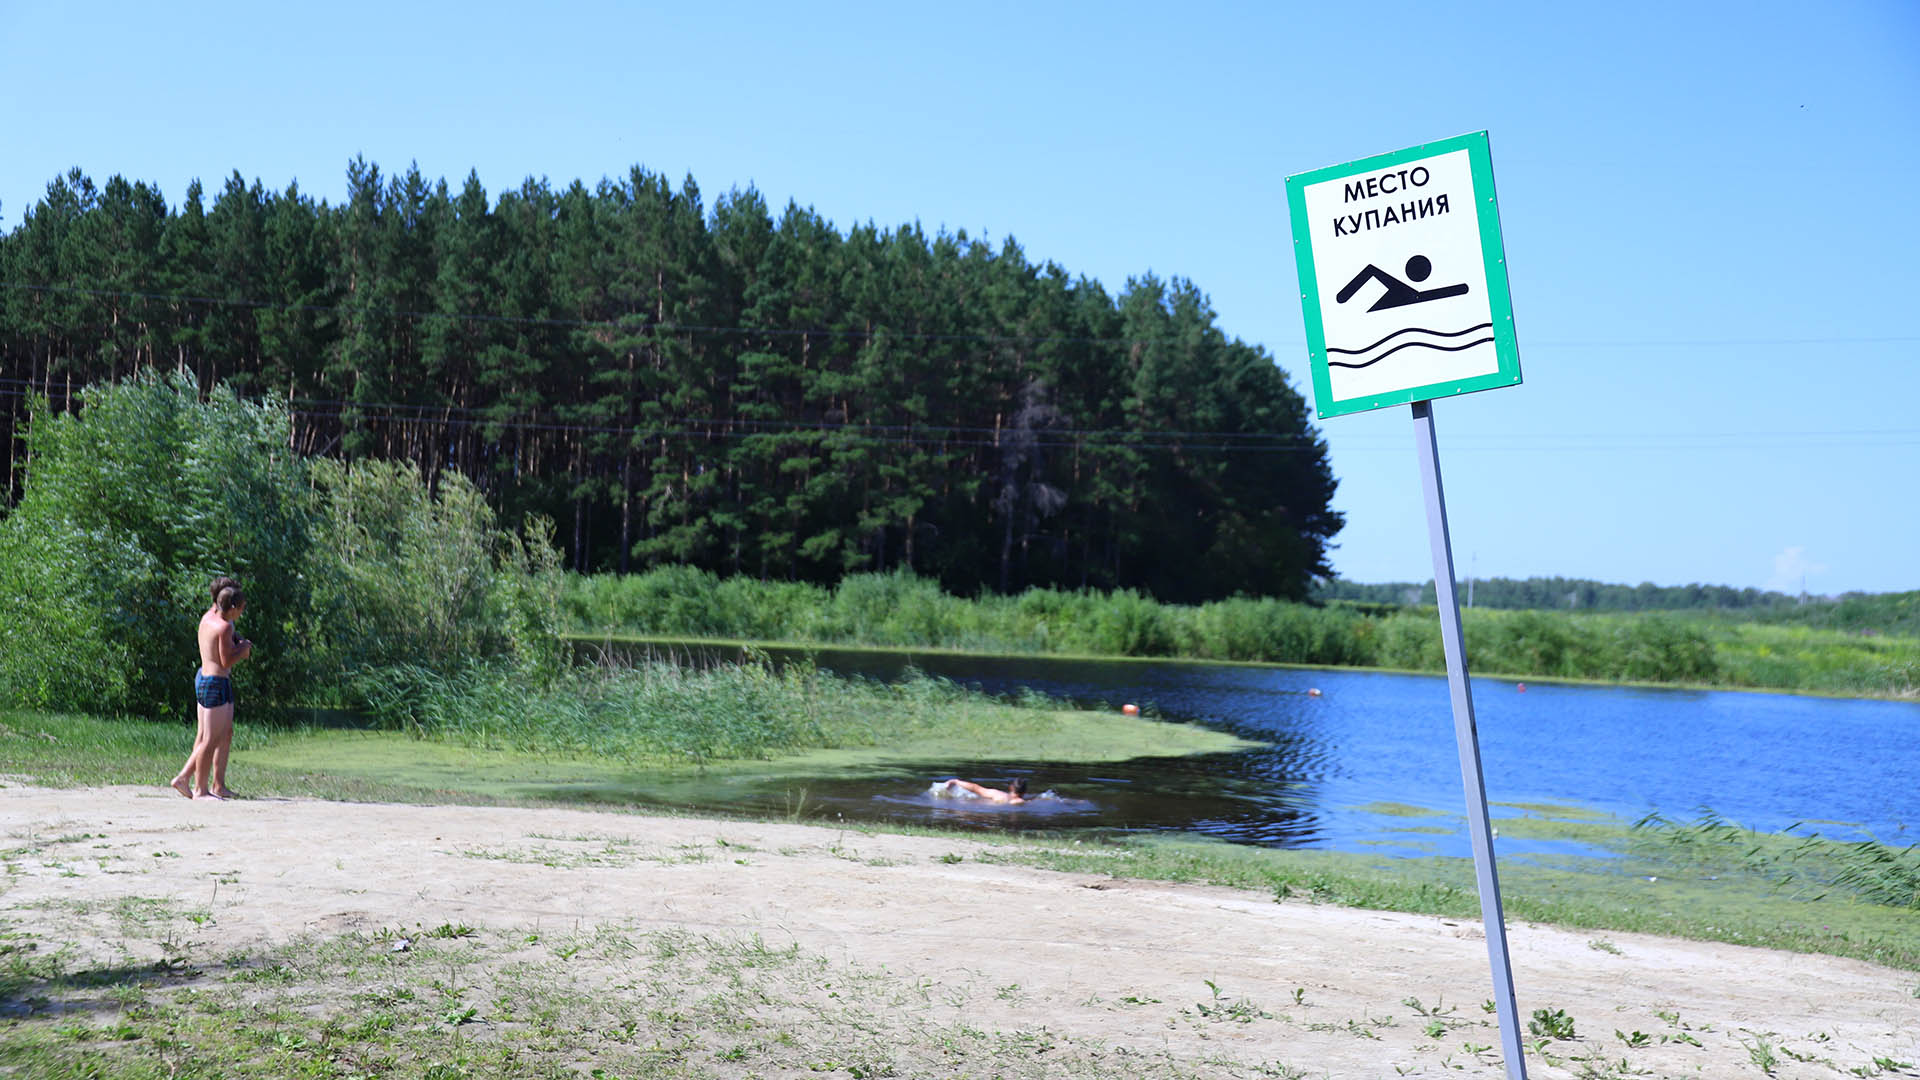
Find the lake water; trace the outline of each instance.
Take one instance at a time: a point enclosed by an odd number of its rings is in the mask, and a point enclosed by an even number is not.
[[[995,824],[1175,829],[1257,844],[1469,855],[1461,819],[1465,805],[1445,677],[1213,664],[1087,661],[816,650],[809,653],[823,669],[884,679],[898,678],[908,665],[999,696],[1031,690],[1099,709],[1134,702],[1153,715],[1216,727],[1272,744],[1252,752],[1086,766],[1039,762],[905,762],[883,779],[820,777],[809,796],[846,817]],[[1517,683],[1483,678],[1473,682],[1488,796],[1496,817],[1523,812],[1512,804],[1574,807],[1632,820],[1654,811],[1689,821],[1706,808],[1748,827],[1776,831],[1804,821],[1827,836],[1911,844],[1920,833],[1920,704],[1749,693]],[[1068,799],[1009,812],[927,797],[927,783],[948,774],[986,781],[1024,774],[1035,790],[1051,788]],[[1579,851],[1550,841],[1503,842],[1503,853]],[[1440,813],[1430,820],[1387,811],[1383,804],[1404,804]]]

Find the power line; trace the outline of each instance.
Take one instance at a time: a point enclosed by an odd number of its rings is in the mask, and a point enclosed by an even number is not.
[[[751,430],[729,431],[729,421],[688,421],[685,417],[667,424],[603,425],[525,420],[369,414],[351,409],[289,409],[290,415],[317,420],[370,422],[458,429],[482,428],[502,432],[535,432],[577,435],[624,435],[644,441],[661,438],[740,439],[756,438],[797,440],[803,435],[816,435],[828,445],[882,445],[948,448],[1010,448],[1020,429],[1002,429],[1003,440],[945,435],[930,430],[919,433],[906,428],[895,434],[881,433],[856,424],[830,424],[772,434]],[[1146,441],[1129,431],[1068,433],[1028,428],[1034,437],[1021,439],[1019,447],[1040,449],[1268,453],[1320,453],[1316,445],[1290,445],[1278,442],[1268,445],[1226,442]],[[0,397],[28,397],[31,391],[0,388]],[[1226,438],[1230,433],[1198,433],[1203,437]]]
[[[1322,440],[1317,433],[1222,432],[1205,430],[1068,428],[1064,427],[1025,428],[914,423],[899,424],[814,420],[778,420],[743,417],[720,418],[681,415],[643,418],[619,427],[580,429],[626,431],[677,425],[693,425],[803,432],[853,430],[878,433],[899,432],[918,434],[1006,435],[1020,430],[1040,432],[1057,437],[1129,438],[1146,437],[1173,439],[1194,438],[1316,444]],[[413,413],[417,415],[369,416],[374,419],[445,422],[470,418],[482,424],[536,423],[537,416],[501,418],[480,407],[394,402],[376,402],[294,396],[282,400],[291,405],[330,406],[327,415],[354,413]],[[0,384],[26,388],[8,396],[25,396],[41,385],[33,380],[0,378]]]
[[[319,313],[570,328],[587,328],[641,329],[652,334],[697,334],[799,338],[890,339],[925,341],[965,341],[1001,344],[1193,345],[1198,343],[1181,339],[1119,337],[995,335],[898,331],[885,328],[874,330],[722,326],[661,321],[637,328],[619,319],[582,319],[432,311],[364,306],[297,304],[239,298],[223,298],[126,290],[90,289],[79,287],[0,282],[0,288],[30,292],[144,299],[175,303]],[[1222,334],[1222,340],[1208,344],[1229,344]]]
[[[1323,439],[1316,433],[1244,433],[1150,429],[990,427],[673,416],[646,418],[630,424],[594,423],[524,416],[494,417],[477,408],[293,397],[289,404],[323,407],[290,409],[291,414],[318,420],[347,421],[577,434],[741,439],[819,437],[877,445],[1000,447],[1006,439],[1029,436],[1021,445],[1044,448],[1283,452],[1317,452]],[[1789,431],[1663,432],[1638,435],[1567,433],[1490,433],[1454,435],[1451,446],[1462,451],[1549,452],[1677,449],[1710,450],[1801,448],[1820,446],[1904,446],[1920,441],[1920,428]],[[1341,440],[1341,451],[1401,450],[1402,439],[1366,436]],[[39,383],[0,377],[0,397],[30,397]]]
[[[291,409],[288,413],[306,420],[335,422],[345,426],[352,422],[460,430],[485,429],[500,435],[511,433],[626,436],[641,444],[658,439],[702,439],[710,441],[760,439],[812,442],[811,450],[855,446],[893,446],[948,450],[1007,449],[1015,445],[1006,439],[1021,434],[1017,429],[1002,429],[1003,440],[946,434],[930,430],[868,428],[861,425],[825,424],[774,433],[730,429],[730,421],[677,419],[633,426],[510,419],[381,414],[347,409]],[[1766,436],[1765,441],[1692,444],[1643,438],[1575,443],[1546,441],[1511,444],[1481,444],[1471,436],[1458,437],[1451,447],[1459,452],[1556,453],[1655,451],[1706,452],[1920,445],[1920,431],[1859,432],[1874,439],[1862,440],[1828,437],[1823,441]],[[1280,441],[1265,443],[1207,441],[1203,432],[1194,442],[1142,439],[1143,432],[1029,429],[1019,448],[1078,451],[1301,454],[1320,453],[1320,447]],[[1405,448],[1398,439],[1343,445],[1340,453],[1401,452]],[[0,389],[0,397],[26,397],[28,391]],[[1895,435],[1913,438],[1885,440]]]
[[[144,299],[176,303],[318,313],[570,328],[639,329],[657,335],[692,334],[747,336],[973,342],[994,344],[1193,345],[1202,343],[1176,338],[1101,337],[1064,335],[1035,336],[844,329],[722,326],[661,321],[637,328],[620,319],[584,319],[463,312],[428,311],[370,306],[299,304],[243,298],[226,298],[131,290],[100,289],[0,281],[0,288],[29,292]],[[1669,339],[1540,339],[1527,341],[1528,348],[1757,347],[1905,343],[1920,342],[1920,335],[1884,335],[1876,336],[1838,336]],[[1283,343],[1289,351],[1306,347],[1304,340]],[[1206,344],[1229,344],[1229,339]]]

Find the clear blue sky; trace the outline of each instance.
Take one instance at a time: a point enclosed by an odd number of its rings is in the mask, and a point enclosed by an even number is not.
[[[1435,404],[1456,552],[1462,574],[1724,583],[1826,593],[1920,589],[1920,4],[1911,3],[1319,4],[604,4],[52,5],[5,0],[0,13],[0,228],[9,228],[65,168],[156,182],[175,204],[195,176],[215,192],[228,172],[340,201],[349,157],[459,181],[471,168],[494,193],[531,175],[593,181],[636,165],[698,180],[710,197],[736,185],[812,205],[843,228],[856,221],[968,229],[1117,287],[1143,271],[1190,277],[1211,296],[1227,332],[1266,346],[1304,391],[1308,376],[1283,183],[1286,175],[1468,131],[1490,130],[1526,384]],[[1410,419],[1402,407],[1325,421],[1346,526],[1333,557],[1338,572],[1360,582],[1431,577]]]

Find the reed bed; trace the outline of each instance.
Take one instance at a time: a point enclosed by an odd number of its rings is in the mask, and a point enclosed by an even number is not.
[[[1827,837],[1797,825],[1777,833],[1764,833],[1733,823],[1708,810],[1692,821],[1677,821],[1655,813],[1635,822],[1635,834],[1644,850],[1699,869],[1746,874],[1772,883],[1774,887],[1815,900],[1838,892],[1867,903],[1920,910],[1920,843],[1902,848],[1873,838],[1845,840]]]
[[[992,722],[981,714],[1013,709],[936,678],[917,674],[895,684],[832,675],[803,665],[776,667],[760,658],[738,664],[706,665],[664,655],[634,665],[577,665],[539,676],[511,666],[474,664],[451,674],[420,666],[392,666],[363,674],[354,683],[369,717],[382,727],[488,747],[577,754],[634,762],[701,765],[722,760],[761,760],[812,748],[873,746],[937,730],[952,734],[956,725]]]
[[[1184,658],[1444,671],[1438,620],[1432,608],[1335,603],[1324,606],[1242,597],[1195,605],[1162,604],[1137,592],[1035,589],[1015,596],[955,597],[934,582],[905,573],[852,575],[834,587],[725,577],[686,567],[663,567],[639,575],[568,576],[561,591],[562,615],[578,632],[1071,655]],[[1475,671],[1524,677],[1643,682],[1920,698],[1920,639],[1667,613],[1613,614],[1475,609],[1464,612],[1468,655]]]

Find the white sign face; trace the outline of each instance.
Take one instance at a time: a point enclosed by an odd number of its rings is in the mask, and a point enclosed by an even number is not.
[[[1497,213],[1492,203],[1490,166],[1479,166],[1486,153],[1483,133],[1289,178],[1289,192],[1319,412],[1325,416],[1520,381]]]

